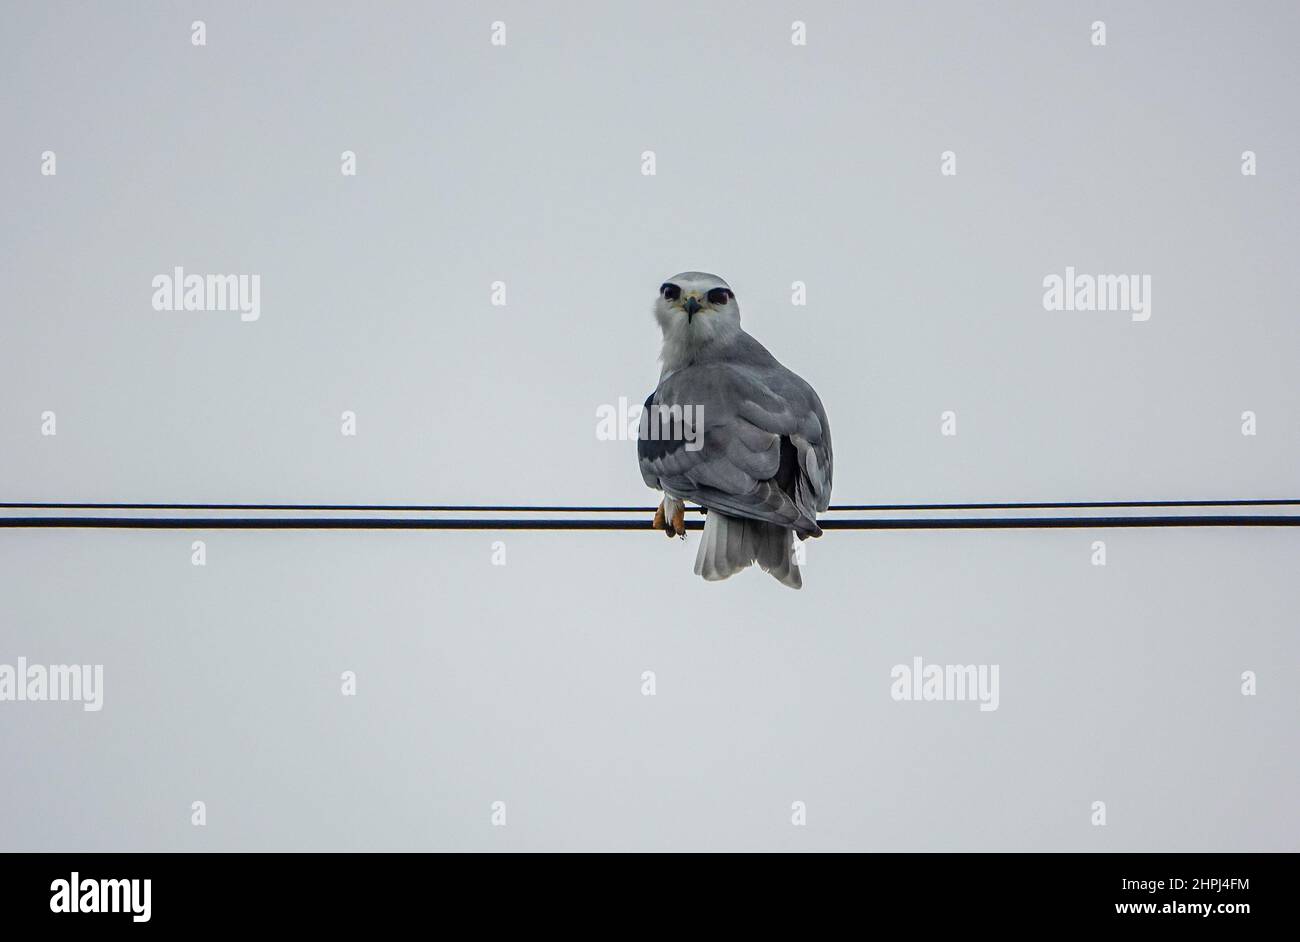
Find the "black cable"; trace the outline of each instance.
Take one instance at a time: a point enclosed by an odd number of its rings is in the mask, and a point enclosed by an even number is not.
[[[879,505],[839,505],[829,509],[844,511],[958,510],[1101,509],[1176,507],[1280,506],[1300,506],[1300,499],[1270,499],[1260,500],[1222,499],[1216,500],[1099,501],[1055,502],[916,504]]]
[[[170,510],[273,511],[440,512],[589,513],[652,513],[654,508],[642,506],[518,505],[413,505],[391,504],[270,504],[75,502],[0,502],[0,509]],[[830,512],[875,511],[879,512],[914,511],[1082,509],[1103,509],[1177,507],[1278,506],[1300,506],[1300,499],[1221,499],[1212,500],[1021,502],[882,504],[843,504],[830,507]],[[687,507],[689,511],[699,511],[697,507]]]
[[[652,530],[648,519],[498,519],[322,518],[184,518],[144,517],[55,517],[0,517],[0,528],[212,529],[471,530]],[[1189,515],[1177,516],[1044,517],[871,519],[826,519],[818,522],[823,529],[886,530],[911,529],[1017,529],[1094,528],[1300,526],[1300,516],[1228,515]],[[684,523],[689,530],[703,529],[704,520],[691,520]]]

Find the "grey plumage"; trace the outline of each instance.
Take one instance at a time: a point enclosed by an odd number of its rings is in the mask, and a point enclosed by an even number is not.
[[[804,538],[822,535],[815,516],[829,507],[832,475],[832,452],[829,425],[820,400],[811,386],[776,360],[758,341],[740,329],[738,308],[729,287],[717,276],[687,271],[666,282],[655,309],[664,334],[664,367],[658,388],[647,401],[637,452],[644,481],[672,498],[696,502],[709,510],[694,571],[708,580],[724,579],[754,563],[785,584],[798,589],[802,580],[791,553],[794,534]],[[674,441],[650,438],[648,423],[657,408],[679,408],[683,426]]]
[[[708,581],[723,580],[757,562],[762,569],[792,588],[802,588],[800,568],[792,560],[793,531],[776,524],[740,517],[735,517],[719,512],[707,514],[705,528],[693,571]]]

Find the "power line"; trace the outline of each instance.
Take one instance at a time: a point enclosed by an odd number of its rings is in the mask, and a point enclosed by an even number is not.
[[[1,502],[0,510],[39,510],[152,511],[166,514],[138,516],[116,514],[0,516],[0,528],[228,529],[441,530],[509,530],[602,531],[651,529],[651,507],[618,505],[362,504],[97,502]],[[1033,529],[1086,528],[1300,526],[1300,515],[1238,514],[1149,514],[1122,516],[1040,516],[1008,515],[973,517],[824,517],[818,522],[826,530],[967,529]],[[843,504],[830,507],[830,512],[932,512],[1153,509],[1300,506],[1300,499],[1253,499],[1117,501],[919,503],[905,504]],[[446,517],[333,516],[354,513],[432,513],[477,515]],[[260,516],[268,512],[326,514],[330,516]],[[190,516],[198,511],[227,513],[240,512],[239,516]],[[698,530],[705,524],[698,517],[686,521],[687,529]],[[636,518],[581,516],[635,512]],[[526,515],[509,517],[477,516],[503,513]],[[689,507],[691,512],[704,513],[703,508]]]
[[[46,510],[166,510],[189,511],[405,512],[423,512],[602,513],[652,513],[654,508],[631,505],[489,505],[463,504],[424,505],[414,504],[307,504],[69,502],[0,502],[0,509]],[[1206,500],[937,503],[887,504],[845,504],[830,506],[829,512],[875,512],[1080,509],[1124,509],[1194,507],[1269,506],[1300,506],[1300,499],[1218,499]],[[699,512],[701,508],[688,506],[687,511]]]
[[[1300,506],[1300,499],[1267,499],[1263,500],[1221,499],[1216,500],[1096,501],[1056,502],[913,504],[880,505],[852,504],[830,507],[831,511],[904,511],[927,510],[1020,510],[1043,509],[1107,509],[1181,507],[1281,506]]]
[[[450,518],[436,519],[360,517],[210,517],[206,518],[103,516],[79,517],[0,517],[0,528],[207,529],[418,530],[578,530],[583,531],[652,530],[648,519],[593,519],[517,518],[487,519]],[[1057,529],[1183,527],[1300,527],[1300,515],[1181,515],[1169,516],[1019,517],[947,518],[834,518],[819,520],[821,528],[831,530],[976,529]],[[689,520],[684,523],[689,530],[703,529],[703,520]]]

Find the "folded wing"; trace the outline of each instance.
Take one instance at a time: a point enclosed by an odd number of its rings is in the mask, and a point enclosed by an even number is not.
[[[820,534],[815,515],[829,507],[832,473],[832,452],[828,422],[817,394],[800,377],[774,362],[760,367],[731,363],[712,363],[688,367],[668,376],[646,402],[638,444],[640,467],[647,485],[729,514],[781,524],[806,536]]]

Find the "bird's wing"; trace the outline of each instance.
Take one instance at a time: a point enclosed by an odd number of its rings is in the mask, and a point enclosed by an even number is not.
[[[708,507],[734,515],[773,522],[808,533],[817,533],[816,513],[829,507],[832,471],[830,431],[820,400],[807,382],[774,361],[757,365],[719,362],[690,366],[668,376],[646,402],[638,444],[640,467],[647,484]],[[655,437],[654,416],[677,406],[684,421],[681,433],[673,436],[662,422]]]

